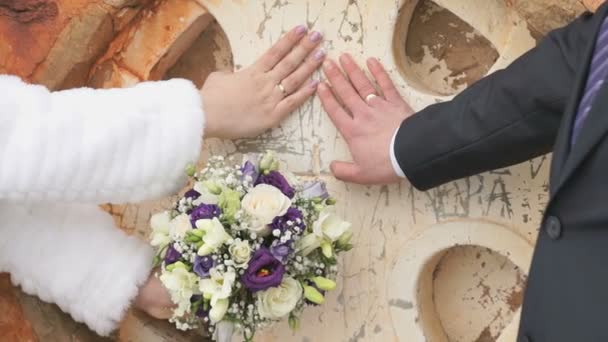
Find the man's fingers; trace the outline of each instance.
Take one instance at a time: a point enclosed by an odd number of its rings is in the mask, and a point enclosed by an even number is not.
[[[305,25],[299,25],[286,34],[265,53],[260,58],[256,63],[261,67],[264,72],[272,70],[300,41],[305,35],[308,30]]]
[[[333,174],[336,178],[342,181],[351,183],[364,184],[363,180],[360,174],[360,169],[356,164],[348,162],[333,161],[330,167]]]
[[[305,38],[301,39],[298,45],[294,48],[283,58],[277,64],[270,73],[273,78],[278,83],[280,82],[290,75],[294,70],[298,69],[306,58],[320,43],[322,39],[322,35],[318,32],[314,31]]]
[[[359,94],[362,99],[366,99],[369,95],[378,93],[377,92],[373,85],[363,71],[357,64],[350,54],[343,54],[340,58],[340,62],[349,79],[355,87]]]
[[[370,71],[383,93],[386,99],[390,102],[397,103],[395,102],[401,101],[401,97],[389,75],[384,68],[380,62],[375,58],[371,58],[367,60],[367,64]]]
[[[353,118],[344,110],[327,84],[323,83],[319,85],[317,92],[323,107],[336,127],[345,138],[349,137],[351,133],[353,125]]]
[[[297,91],[291,94],[280,101],[275,108],[275,112],[279,119],[279,120],[283,120],[286,116],[294,111],[299,107],[312,96],[315,92],[318,86],[319,82],[318,80],[311,80],[310,82],[306,83],[300,87]]]
[[[324,62],[323,67],[324,72],[329,81],[330,82],[335,93],[352,113],[354,113],[363,108],[367,108],[367,106],[348,79],[343,75],[341,71],[335,63],[329,59]]]

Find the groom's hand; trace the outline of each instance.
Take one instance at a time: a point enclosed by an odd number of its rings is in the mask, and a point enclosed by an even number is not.
[[[324,83],[319,86],[318,93],[324,108],[346,141],[352,156],[353,162],[344,162],[334,161],[331,165],[332,173],[340,180],[361,184],[385,184],[398,182],[399,178],[393,168],[390,157],[390,146],[393,135],[404,119],[413,113],[412,109],[401,97],[390,77],[378,60],[374,58],[368,60],[367,65],[379,89],[371,82],[349,54],[345,54],[340,57],[340,62],[347,76],[342,73],[337,64],[330,60],[325,61],[323,68],[329,84]]]

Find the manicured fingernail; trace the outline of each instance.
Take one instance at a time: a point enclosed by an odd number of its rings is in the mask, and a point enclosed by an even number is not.
[[[316,89],[320,82],[319,80],[313,79],[312,81],[311,79],[310,86],[311,88]]]
[[[297,26],[295,31],[297,35],[302,35],[307,32],[307,27],[303,25],[298,25],[300,26]]]
[[[325,49],[320,49],[316,51],[314,55],[314,59],[318,61],[322,60],[325,57],[326,53],[324,50]]]
[[[314,31],[309,37],[311,41],[316,43],[320,41],[322,37],[321,33],[317,32],[319,31]]]

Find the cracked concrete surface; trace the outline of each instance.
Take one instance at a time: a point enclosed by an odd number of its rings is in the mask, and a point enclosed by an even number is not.
[[[403,339],[405,326],[430,341],[495,341],[517,316],[526,270],[521,266],[530,251],[547,197],[549,159],[548,155],[513,167],[455,181],[426,192],[417,192],[407,181],[395,186],[366,187],[337,183],[328,174],[327,166],[332,159],[349,159],[347,148],[315,99],[302,106],[285,124],[260,138],[231,142],[207,141],[200,164],[209,153],[234,153],[275,149],[297,174],[323,176],[339,200],[339,210],[355,224],[354,249],[342,259],[339,288],[328,296],[326,306],[306,310],[300,331],[292,333],[285,322],[259,334],[257,341],[424,341],[422,337]],[[384,62],[403,96],[417,109],[450,98],[441,91],[431,91],[410,72],[406,52],[407,34],[425,34],[424,23],[432,19],[427,12],[415,11],[418,1],[410,0],[182,0],[179,7],[161,7],[173,0],[55,1],[60,8],[56,17],[31,24],[20,23],[0,14],[0,72],[14,73],[56,89],[86,84],[108,87],[129,85],[147,78],[186,76],[199,84],[214,69],[239,68],[250,63],[292,26],[303,23],[325,34],[325,47],[332,57],[345,50],[362,60],[372,55]],[[434,1],[473,28],[471,37],[482,36],[499,56],[480,60],[481,68],[452,94],[483,74],[500,68],[535,44],[548,30],[565,24],[584,9],[578,0],[438,0]],[[400,270],[406,248],[414,259],[432,252],[433,245],[410,245],[419,237],[442,225],[468,228],[480,224],[520,237],[528,246],[515,256],[504,250],[470,246],[448,249],[435,263],[421,262],[425,275],[432,276],[424,288],[432,292],[432,317],[420,315],[416,290],[406,294],[403,286],[418,269]],[[72,322],[52,305],[46,305],[9,287],[5,276],[0,298],[0,310],[16,314],[0,319],[0,342],[4,336],[20,336],[20,341],[51,340],[49,336],[82,341],[101,340],[81,325]],[[138,313],[130,313],[112,341],[201,341],[197,334],[181,334],[165,323],[151,320]],[[105,206],[122,229],[145,239],[150,214],[170,205],[172,197],[154,202]],[[418,43],[421,52],[429,51],[445,73],[459,73],[449,61],[454,50],[433,44],[455,45],[452,38]],[[170,63],[161,64],[167,74],[151,72],[170,51],[176,51]],[[453,245],[483,240],[475,232],[453,241]],[[129,42],[137,31],[148,45],[147,50]],[[167,23],[171,28],[166,35],[155,35],[154,24]],[[215,20],[200,24],[203,6]],[[408,31],[411,19],[421,21],[418,30]],[[127,66],[143,59],[142,70],[131,70]],[[428,74],[435,66],[432,62],[419,69]],[[458,228],[438,236],[452,238]],[[137,23],[151,21],[146,30]],[[440,27],[436,34],[443,34],[450,28]],[[459,41],[462,50],[471,40]],[[165,16],[154,17],[160,7]],[[182,16],[189,25],[179,24]],[[440,333],[428,332],[428,326]],[[460,69],[471,66],[463,62]]]

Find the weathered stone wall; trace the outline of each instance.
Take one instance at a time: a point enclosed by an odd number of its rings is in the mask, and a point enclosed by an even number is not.
[[[12,73],[55,90],[85,85],[97,87],[127,86],[143,80],[186,76],[200,85],[212,70],[237,68],[250,63],[288,28],[301,23],[325,33],[325,46],[331,56],[345,50],[358,57],[375,56],[385,62],[403,95],[417,109],[448,98],[484,75],[505,66],[536,43],[548,30],[565,24],[584,9],[578,0],[335,0],[265,0],[247,1],[189,0],[0,0],[0,73]],[[339,208],[355,225],[355,249],[340,261],[343,270],[339,289],[330,295],[325,306],[307,311],[300,331],[292,334],[284,323],[258,336],[260,341],[424,341],[512,341],[534,240],[547,196],[548,155],[513,167],[453,182],[422,194],[406,183],[388,187],[360,187],[335,182],[326,170],[330,159],[349,159],[346,147],[315,99],[298,110],[283,126],[257,139],[231,142],[209,141],[203,153],[235,153],[273,149],[300,174],[324,177],[340,201]],[[94,341],[103,340],[50,306],[10,286],[6,275],[0,277],[0,341]],[[178,333],[167,324],[132,312],[114,339],[125,341],[200,341],[198,335]],[[155,202],[105,206],[122,229],[145,238],[149,214],[170,204],[171,198]]]

